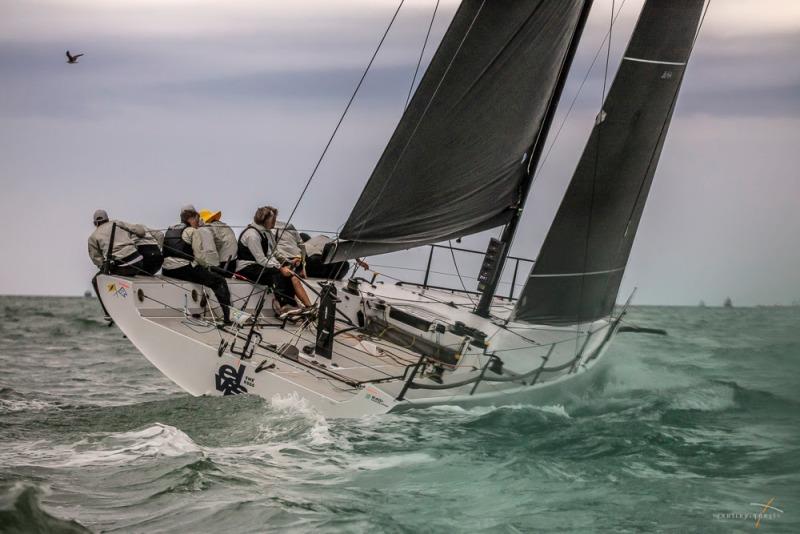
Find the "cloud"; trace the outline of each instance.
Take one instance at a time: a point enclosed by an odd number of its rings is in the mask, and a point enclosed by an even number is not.
[[[4,252],[18,260],[0,265],[0,293],[82,293],[91,270],[84,253],[91,211],[106,206],[114,216],[162,228],[175,220],[177,207],[188,202],[219,209],[235,225],[247,222],[256,203],[270,203],[290,211],[397,3],[389,0],[359,0],[286,2],[185,0],[6,0],[0,20],[0,189],[0,207],[13,226],[5,235]],[[800,287],[798,253],[786,245],[800,224],[796,208],[800,121],[798,1],[774,0],[769,10],[756,0],[714,1],[692,60],[628,270],[625,287],[640,286],[638,302],[694,303],[701,298],[717,303],[729,292],[736,302],[792,301],[786,287]],[[299,226],[333,229],[344,222],[399,118],[433,4],[426,0],[409,0],[297,214]],[[535,256],[584,145],[599,104],[603,59],[602,52],[534,188],[515,247],[516,255]],[[609,2],[597,0],[555,122],[558,127],[607,29]],[[610,75],[618,64],[642,1],[628,0],[614,32]],[[443,2],[425,61],[429,58],[455,9],[456,1]],[[31,245],[31,235],[49,235],[57,227],[58,241],[47,248]],[[87,52],[79,65],[65,65],[64,49]],[[468,247],[485,249],[486,234],[463,240]],[[425,258],[419,250],[375,263]],[[51,268],[53,256],[62,260],[56,273]],[[439,268],[452,269],[446,257]]]
[[[349,96],[394,10],[389,4],[358,4],[358,10],[345,13],[326,4],[312,11],[308,2],[301,8],[240,2],[220,14],[217,6],[205,2],[194,6],[175,1],[157,8],[152,4],[79,2],[71,5],[59,2],[29,3],[11,1],[8,12],[13,16],[0,23],[0,72],[5,94],[0,103],[0,114],[7,116],[46,116],[70,118],[91,118],[116,112],[120,106],[172,106],[182,103],[184,98],[213,100],[228,107],[252,105],[244,99],[276,100],[318,97],[333,102]],[[411,2],[404,9],[383,46],[361,97],[379,101],[387,88],[409,84],[432,11],[427,3]],[[439,13],[425,61],[429,59],[452,14],[445,1]],[[64,55],[65,48],[87,53],[78,65],[66,65]],[[212,22],[219,31],[210,31],[205,25]],[[147,24],[139,22],[148,15],[152,20]]]
[[[765,116],[783,117],[788,116],[800,116],[800,56],[796,53],[800,48],[800,33],[781,33],[768,34],[751,33],[735,37],[701,33],[687,69],[676,112],[680,114],[705,114],[723,117],[732,116],[752,117]],[[597,111],[603,83],[603,70],[605,54],[603,49],[594,65],[576,102],[575,112]],[[572,100],[585,76],[602,35],[596,36],[585,44],[583,52],[576,60],[565,90],[566,104]],[[613,80],[614,70],[621,60],[623,48],[613,51],[609,81]]]

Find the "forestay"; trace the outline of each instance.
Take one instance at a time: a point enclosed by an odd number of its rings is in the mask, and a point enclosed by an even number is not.
[[[701,16],[704,0],[648,0],[643,9],[613,84],[588,142],[513,315],[512,320],[551,325],[570,325],[606,317],[612,312],[639,222],[652,181]]]
[[[585,1],[581,0],[463,0],[418,88],[340,234],[335,260],[394,251],[475,233],[508,222],[520,202],[520,185],[526,174],[532,144],[537,141]]]

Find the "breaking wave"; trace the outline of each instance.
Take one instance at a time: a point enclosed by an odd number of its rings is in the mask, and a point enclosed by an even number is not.
[[[99,438],[92,437],[81,441],[70,447],[74,454],[63,465],[67,467],[101,465],[125,465],[137,460],[162,457],[175,457],[193,453],[202,454],[202,449],[196,444],[183,432],[172,426],[157,423],[142,430],[112,434]]]
[[[17,484],[11,487],[3,489],[0,495],[0,531],[9,534],[27,534],[37,532],[56,532],[66,534],[82,534],[92,532],[76,520],[62,519],[50,514],[41,506],[40,499],[44,492],[38,487],[22,484]]]

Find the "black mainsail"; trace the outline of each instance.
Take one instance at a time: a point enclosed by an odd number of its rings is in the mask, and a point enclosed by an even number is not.
[[[532,144],[540,141],[544,120],[553,98],[572,43],[589,0],[463,0],[419,86],[339,236],[335,260],[391,252],[471,234],[507,223],[521,204]]]
[[[705,0],[648,0],[644,6],[618,71],[576,170],[511,319],[535,324],[568,325],[590,321],[608,316],[612,311],[671,118],[685,69],[698,29]]]

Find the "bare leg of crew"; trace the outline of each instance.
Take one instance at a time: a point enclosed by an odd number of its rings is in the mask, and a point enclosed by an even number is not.
[[[311,302],[305,289],[302,283],[298,277],[292,276],[291,280],[295,291],[295,296],[303,305],[307,307],[311,305]]]

